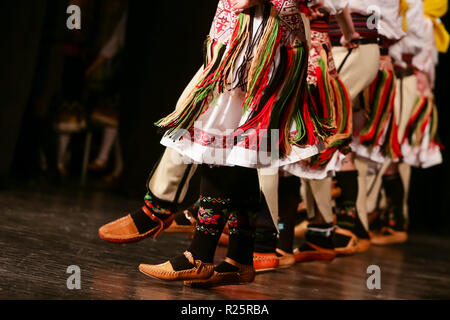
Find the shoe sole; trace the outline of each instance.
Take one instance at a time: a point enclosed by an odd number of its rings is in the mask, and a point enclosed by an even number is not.
[[[182,226],[178,226],[174,227],[170,227],[164,231],[167,233],[192,233],[195,231],[195,227],[190,226],[192,227],[186,226],[187,227]]]
[[[321,261],[331,261],[335,259],[336,258],[336,254],[318,253],[309,253],[304,255],[306,256],[303,258],[295,258],[297,264],[298,263],[306,262]]]
[[[261,269],[255,269],[255,272],[258,273],[263,273],[272,271],[277,269],[278,267],[278,266],[276,267],[267,268]]]
[[[145,272],[140,269],[139,270],[140,272],[150,278],[162,281],[168,281],[172,282],[179,281],[189,281],[194,279],[182,279],[178,278],[170,279],[160,278],[153,275],[149,274]],[[194,280],[205,280],[208,278],[201,279],[203,278],[197,278]]]

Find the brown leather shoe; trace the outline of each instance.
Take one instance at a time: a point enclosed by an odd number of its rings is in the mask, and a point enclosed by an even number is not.
[[[240,269],[234,272],[220,272],[214,271],[212,275],[207,279],[204,280],[186,281],[183,283],[187,286],[198,288],[208,288],[217,286],[246,284],[254,281],[255,275],[255,271],[252,265],[243,265],[229,258],[225,258],[225,262],[226,262]]]
[[[170,226],[165,230],[165,232],[170,233],[194,233],[197,221],[196,220],[190,213],[189,210],[186,210],[182,213],[185,215],[187,220],[189,220],[190,224],[185,225],[181,225],[176,222],[176,220],[174,220]]]
[[[311,250],[300,251],[298,248],[294,250],[294,255],[296,262],[300,262],[319,261],[323,260],[328,261],[332,261],[336,256],[336,252],[332,249],[328,249],[320,247],[309,242],[307,242],[308,246],[311,247]]]
[[[309,223],[307,220],[305,220],[295,226],[294,233],[295,233],[295,237],[300,238],[305,238],[305,234]]]
[[[336,234],[340,234],[346,236],[350,238],[346,246],[342,247],[335,247],[335,249],[337,256],[346,256],[355,254],[358,250],[358,239],[356,235],[352,232],[349,230],[341,228],[337,228],[335,231]]]
[[[286,252],[282,250],[277,248],[276,251],[280,256],[279,257],[279,263],[278,268],[287,268],[295,264],[295,259],[294,255]]]
[[[169,260],[163,264],[155,265],[151,265],[143,264],[139,265],[139,270],[146,275],[153,278],[169,281],[182,280],[207,279],[213,274],[214,270],[214,264],[210,263],[205,263],[199,260],[195,260],[190,252],[187,251],[183,253],[189,261],[194,267],[190,269],[178,271],[174,270]]]
[[[274,270],[279,266],[279,260],[278,256],[274,253],[256,253],[255,251],[253,258],[253,266],[257,273],[258,272],[263,272],[267,271]]]
[[[158,225],[144,233],[139,233],[139,232],[130,214],[107,224],[99,228],[98,232],[101,239],[111,242],[116,243],[125,243],[136,242],[152,236],[156,239],[160,234],[163,231],[171,224],[174,218],[173,214],[163,221],[154,215],[147,209],[145,212],[152,220],[158,223]]]
[[[405,231],[397,231],[393,229],[388,227],[384,227],[381,231],[381,233],[379,234],[374,234],[371,238],[371,243],[375,245],[385,245],[403,243],[407,241],[408,237],[407,232]]]

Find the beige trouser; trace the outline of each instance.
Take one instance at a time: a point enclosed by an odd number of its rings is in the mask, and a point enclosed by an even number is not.
[[[172,149],[168,148],[167,147],[160,161],[148,180],[148,189],[158,198],[162,200],[177,203],[181,203],[185,197],[189,187],[189,183],[197,168],[197,165],[183,163],[183,159],[181,155]]]
[[[361,91],[368,87],[374,81],[379,69],[379,46],[376,44],[364,44],[355,49],[348,55],[348,49],[344,47],[333,47],[332,52],[336,67],[340,69],[339,76],[349,92],[351,99],[355,100]],[[322,214],[325,220],[329,220],[330,214],[332,222],[331,195],[331,179],[314,181],[312,186],[305,189],[305,193],[306,199],[315,199],[318,207]],[[357,210],[364,226],[368,228],[367,210],[365,209],[366,195],[364,192],[359,192],[357,202]],[[359,173],[358,180],[359,190],[366,190],[366,183],[365,179],[367,170],[367,164],[360,160],[356,159],[355,164]],[[307,201],[308,212],[310,208]],[[314,192],[318,194],[309,194]],[[345,64],[343,62],[346,57]]]
[[[348,57],[339,72],[339,77],[345,85],[349,93],[352,100],[353,100],[358,96],[360,92],[369,86],[373,81],[378,73],[380,56],[379,51],[379,46],[376,44],[364,44],[352,50],[351,54]],[[348,53],[348,49],[344,47],[333,47],[332,52],[336,67],[338,70]]]
[[[311,219],[315,217],[316,213],[316,205],[326,223],[332,223],[333,221],[332,205],[331,190],[331,186],[332,178],[326,178],[321,180],[302,179],[302,188],[304,188],[304,192],[305,200],[307,206],[307,210],[308,218]]]
[[[188,164],[179,153],[170,148],[166,148],[165,152],[154,170],[150,176],[148,182],[148,189],[157,197],[162,200],[178,203],[183,201],[189,187],[189,183],[197,168],[197,165],[193,164]],[[189,94],[194,87],[202,73],[204,67],[200,67],[199,69],[182,93],[177,102],[175,110],[182,107]]]

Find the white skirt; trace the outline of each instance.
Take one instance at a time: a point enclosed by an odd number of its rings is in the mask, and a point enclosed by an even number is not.
[[[226,91],[219,96],[213,104],[199,118],[195,123],[193,133],[185,132],[185,134],[176,140],[168,137],[162,137],[161,144],[175,150],[195,163],[225,166],[240,166],[252,168],[276,168],[308,158],[317,154],[325,148],[322,142],[315,145],[302,148],[294,145],[293,144],[291,153],[285,158],[281,158],[266,151],[268,146],[264,145],[249,147],[239,143],[233,143],[233,132],[246,122],[249,113],[242,115],[242,106],[245,94],[239,88],[231,91]],[[291,132],[295,132],[295,127],[293,123]]]

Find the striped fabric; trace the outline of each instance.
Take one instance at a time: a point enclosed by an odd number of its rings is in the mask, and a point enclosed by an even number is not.
[[[356,13],[352,13],[351,15],[355,27],[355,31],[359,33],[363,38],[378,38],[379,36],[377,29],[369,29],[367,21],[370,16],[367,16]],[[343,35],[335,16],[331,16],[330,18],[329,31],[329,35],[332,40],[340,39],[342,35]]]

